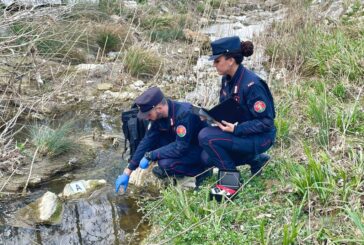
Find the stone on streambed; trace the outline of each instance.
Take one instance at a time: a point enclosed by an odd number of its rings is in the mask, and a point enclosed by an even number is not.
[[[106,181],[102,179],[98,180],[80,180],[69,183],[64,187],[63,192],[59,194],[59,197],[67,199],[72,199],[81,198],[89,196],[96,190],[97,190],[106,185]]]
[[[137,187],[147,187],[153,189],[157,189],[161,188],[164,184],[164,181],[159,179],[152,174],[152,170],[154,166],[156,166],[155,162],[149,166],[149,168],[144,170],[138,167],[135,171],[134,170],[130,176],[129,183],[132,184]]]
[[[158,178],[152,173],[152,169],[158,164],[154,163],[149,166],[149,168],[144,170],[139,168],[132,172],[131,177],[130,175],[129,183],[134,185],[136,188],[145,187],[152,191],[155,190],[160,189],[166,185],[173,183],[182,188],[195,188],[196,186],[196,181],[195,177],[191,177],[175,178],[166,178],[162,180]],[[175,179],[175,184],[174,182]]]
[[[40,198],[21,209],[17,211],[16,216],[16,220],[24,223],[28,225],[45,224],[53,225],[61,223],[63,211],[63,205],[61,201],[56,194],[48,191]]]

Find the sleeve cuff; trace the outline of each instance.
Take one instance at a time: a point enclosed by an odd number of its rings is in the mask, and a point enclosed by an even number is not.
[[[157,155],[156,157],[157,154],[153,151],[149,153],[152,155],[150,155],[151,157],[152,162],[153,161],[157,160]]]
[[[134,164],[135,163],[129,162],[127,166],[127,168],[133,171],[137,169],[136,168],[139,166]]]

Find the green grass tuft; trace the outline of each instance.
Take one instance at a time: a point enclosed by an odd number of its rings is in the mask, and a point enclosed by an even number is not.
[[[162,60],[154,53],[145,49],[143,49],[139,47],[134,46],[129,49],[126,54],[125,61],[126,70],[132,75],[138,77],[151,77],[157,74],[162,64]]]
[[[73,122],[67,123],[56,129],[52,129],[44,125],[39,126],[39,125],[31,127],[30,132],[31,142],[37,147],[39,147],[39,153],[45,156],[54,157],[67,152],[74,148],[75,144],[73,140],[68,136],[72,133],[72,128]]]
[[[99,46],[103,51],[104,49],[104,53],[107,53],[111,51],[119,51],[121,45],[121,41],[118,36],[111,32],[104,31],[104,32],[99,33],[96,41]]]

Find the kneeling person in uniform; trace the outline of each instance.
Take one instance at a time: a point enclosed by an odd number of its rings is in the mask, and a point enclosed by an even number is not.
[[[154,167],[152,171],[158,178],[164,178],[168,176],[195,176],[203,172],[204,168],[200,158],[202,150],[198,142],[198,133],[206,124],[200,120],[199,116],[192,113],[192,105],[188,103],[173,101],[165,98],[161,90],[157,87],[152,87],[147,90],[136,99],[135,102],[139,109],[138,118],[145,119],[151,121],[151,125],[143,139],[138,146],[128,165],[124,170],[123,174],[118,177],[115,184],[116,193],[122,185],[125,192],[128,185],[130,173],[139,167],[143,169],[147,169],[151,161],[158,161],[158,166]]]
[[[218,127],[205,127],[199,134],[199,138],[200,144],[203,148],[202,159],[207,166],[214,166],[226,170],[235,170],[237,165],[248,164],[251,166],[251,175],[257,175],[261,174],[263,166],[269,161],[270,156],[264,153],[274,144],[276,133],[276,129],[274,124],[275,114],[275,109],[273,97],[268,86],[265,81],[252,71],[242,65],[243,58],[251,56],[254,50],[254,45],[250,42],[241,42],[239,37],[235,36],[218,39],[211,43],[213,53],[210,57],[218,73],[223,76],[221,81],[220,98],[220,103],[232,99],[239,103],[240,107],[243,112],[239,122],[229,122],[223,121],[217,124]]]

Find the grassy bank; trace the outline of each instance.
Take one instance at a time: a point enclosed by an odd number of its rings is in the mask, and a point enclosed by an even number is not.
[[[364,243],[364,216],[363,212],[364,196],[364,153],[364,107],[363,87],[364,75],[364,46],[363,9],[359,1],[347,2],[345,15],[338,21],[326,21],[305,4],[298,1],[290,4],[287,18],[273,26],[262,38],[271,61],[267,65],[271,72],[269,83],[274,93],[277,107],[277,120],[278,136],[276,144],[270,152],[274,158],[261,177],[250,179],[249,170],[243,166],[241,172],[245,181],[244,187],[233,203],[227,202],[220,204],[209,201],[208,192],[217,177],[212,178],[199,192],[185,191],[170,187],[162,191],[160,200],[153,202],[148,202],[142,206],[152,224],[159,228],[149,237],[146,243],[175,244],[317,244],[355,244]]]

